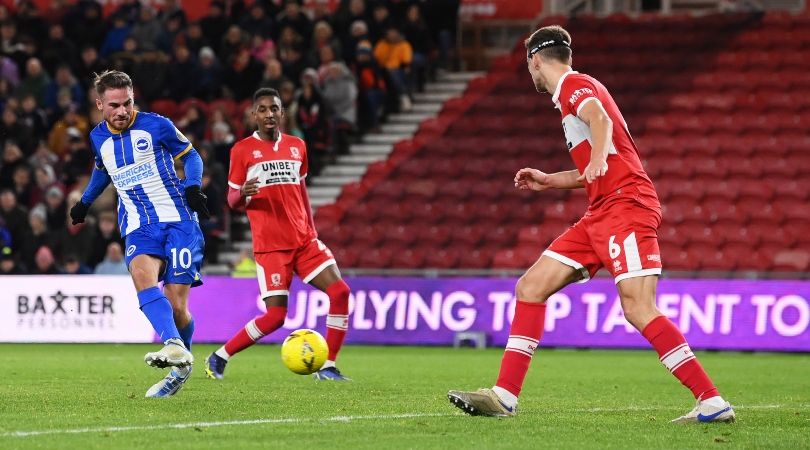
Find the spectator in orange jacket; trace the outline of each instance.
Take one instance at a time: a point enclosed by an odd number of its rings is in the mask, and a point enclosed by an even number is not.
[[[380,40],[376,45],[374,49],[374,56],[380,67],[386,71],[389,84],[399,103],[399,110],[403,111],[407,111],[411,109],[411,101],[408,77],[410,76],[413,53],[411,45],[403,37],[401,33],[398,29],[391,27],[386,32],[385,38]]]

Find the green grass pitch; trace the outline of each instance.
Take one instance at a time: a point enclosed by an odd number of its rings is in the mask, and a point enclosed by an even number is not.
[[[691,395],[660,364],[652,351],[602,351],[541,349],[535,356],[522,396],[519,415],[512,419],[469,417],[452,407],[445,397],[448,389],[473,389],[494,383],[502,350],[484,350],[443,348],[346,346],[340,360],[343,371],[355,380],[350,383],[316,382],[309,377],[294,375],[281,365],[278,345],[263,345],[252,348],[234,358],[223,381],[207,380],[202,365],[214,346],[195,345],[196,368],[189,383],[172,399],[144,399],[144,392],[165,373],[142,364],[143,354],[156,348],[148,345],[4,345],[0,345],[3,376],[0,382],[0,449],[50,448],[104,449],[119,448],[449,448],[660,448],[664,449],[711,448],[810,448],[810,355],[697,352],[725,396],[735,405],[739,420],[735,424],[677,425],[668,422],[694,407]]]

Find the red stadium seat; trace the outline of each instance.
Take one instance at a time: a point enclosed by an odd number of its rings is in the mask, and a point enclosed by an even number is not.
[[[458,251],[451,249],[443,249],[437,250],[433,249],[425,253],[424,264],[426,268],[447,269],[456,268],[459,262],[461,256]]]
[[[414,249],[407,249],[394,253],[391,260],[391,268],[410,269],[421,269],[424,265],[425,256],[428,250],[423,248],[418,248]]]
[[[209,102],[209,111],[221,110],[225,114],[227,118],[241,117],[242,113],[238,111],[237,104],[234,100],[226,99],[217,99]]]
[[[359,255],[355,266],[359,268],[380,269],[389,268],[395,251],[399,251],[399,249],[394,249],[386,247],[380,248],[365,248]]]
[[[166,117],[174,119],[178,118],[178,104],[174,100],[170,99],[158,99],[151,102],[150,107],[151,111]]]

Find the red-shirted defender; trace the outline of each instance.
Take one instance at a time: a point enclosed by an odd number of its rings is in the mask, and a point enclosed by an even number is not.
[[[327,319],[326,339],[329,349],[328,360],[320,370],[314,374],[315,379],[349,381],[334,365],[348,327],[349,287],[342,279],[331,251],[317,237],[304,180],[307,174],[307,151],[304,141],[297,137],[284,134],[279,129],[284,113],[279,93],[275,89],[263,88],[256,91],[253,98],[253,114],[259,128],[253,135],[238,142],[232,147],[228,181],[229,187],[228,202],[232,209],[246,210],[252,233],[254,254],[257,265],[257,275],[262,297],[267,307],[266,313],[253,319],[224,345],[209,356],[206,366],[206,373],[210,378],[222,379],[227,362],[231,357],[282,326],[286,318],[289,289],[294,273],[329,296],[330,304]]]
[[[553,93],[552,101],[560,111],[568,149],[578,169],[550,174],[529,168],[519,170],[514,179],[518,189],[541,191],[552,188],[564,189],[585,188],[589,198],[589,207],[584,217],[557,238],[517,283],[515,313],[496,385],[491,389],[480,389],[474,392],[450,391],[448,397],[453,404],[470,415],[511,416],[516,414],[518,398],[533,355],[542,335],[547,299],[569,283],[586,281],[604,266],[612,272],[618,289],[625,317],[652,344],[664,366],[694,394],[698,404],[694,409],[673,422],[693,422],[734,421],[735,414],[729,403],[724,400],[698,361],[679,329],[658,310],[655,303],[657,282],[662,266],[657,239],[657,230],[661,221],[661,208],[654,188],[642,165],[625,121],[607,89],[595,79],[571,70],[571,36],[559,25],[538,29],[525,41],[528,68],[538,93]]]

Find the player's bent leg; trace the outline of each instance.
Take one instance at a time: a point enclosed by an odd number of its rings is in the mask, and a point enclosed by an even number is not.
[[[697,406],[689,413],[672,421],[675,422],[707,422],[718,421],[727,422],[735,420],[735,414],[730,404],[724,400],[690,348],[685,338],[678,328],[667,318],[660,313],[655,304],[656,290],[658,278],[656,275],[623,278],[617,285],[625,315],[628,321],[635,326],[651,344],[658,354],[661,362],[683,385],[690,389],[697,400]]]
[[[336,366],[336,359],[344,341],[348,329],[349,299],[351,291],[349,287],[341,277],[335,264],[330,264],[308,282],[312,285],[326,293],[330,299],[329,310],[326,325],[326,340],[329,350],[327,361],[321,369],[312,376],[317,380],[350,381]]]
[[[224,345],[209,356],[206,365],[206,375],[212,379],[223,379],[225,367],[231,357],[237,353],[255,344],[259,339],[283,326],[287,311],[287,295],[270,296],[265,299],[267,307],[266,313],[253,319]]]
[[[547,299],[565,286],[580,279],[582,275],[580,270],[547,256],[543,256],[521,277],[516,286],[516,301],[515,312],[496,384],[492,389],[480,389],[476,391],[449,391],[448,398],[454,405],[469,414],[501,417],[514,415],[517,409],[518,398],[534,352],[538,346],[543,331]]]
[[[189,284],[166,283],[164,286],[164,293],[170,302],[173,310],[173,317],[181,339],[188,350],[191,351],[191,348],[194,329],[194,320],[188,308],[188,299],[190,288]]]
[[[183,371],[178,368],[173,369],[169,374],[157,383],[155,384],[146,392],[145,397],[150,398],[164,398],[172,396],[178,392],[190,377],[191,369],[190,365],[187,370]]]

